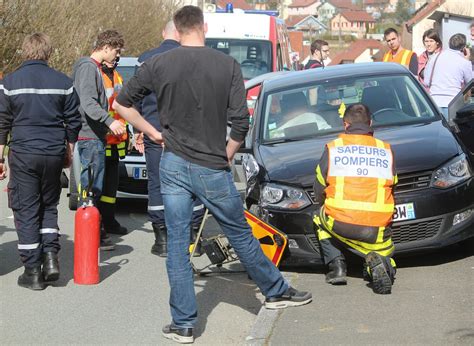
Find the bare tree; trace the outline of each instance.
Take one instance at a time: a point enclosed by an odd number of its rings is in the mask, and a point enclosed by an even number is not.
[[[34,32],[44,32],[51,37],[55,49],[50,60],[50,65],[66,73],[70,73],[73,64],[78,57],[91,54],[93,42],[99,32],[106,29],[116,29],[125,36],[125,56],[136,56],[145,50],[155,46],[161,41],[161,30],[181,3],[173,0],[114,0],[113,2],[101,0],[2,0],[0,4],[0,36],[2,40],[0,47],[0,72],[6,73],[12,71],[21,63],[20,54],[21,43],[25,36]]]

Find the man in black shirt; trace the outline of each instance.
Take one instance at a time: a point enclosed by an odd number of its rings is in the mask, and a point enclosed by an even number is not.
[[[136,141],[136,147],[141,153],[145,152],[148,181],[148,214],[155,236],[155,241],[151,249],[151,253],[163,257],[167,257],[167,234],[163,201],[160,189],[161,189],[159,174],[159,170],[162,153],[162,146],[152,141],[140,132]],[[160,46],[147,51],[137,59],[140,64],[156,55],[161,54],[180,46],[179,41],[179,35],[172,20],[166,24],[162,32],[163,40]],[[152,92],[143,99],[139,110],[143,117],[159,131],[163,130],[161,129],[157,107],[156,95]],[[194,244],[201,223],[204,215],[204,206],[198,199],[194,205],[193,222],[190,242]],[[199,243],[194,254],[199,256],[201,253],[200,244]]]
[[[258,242],[253,236],[243,212],[243,203],[235,187],[229,165],[246,135],[249,125],[249,117],[243,80],[239,64],[231,57],[205,46],[205,33],[207,29],[201,9],[194,6],[185,6],[174,15],[174,22],[180,35],[182,46],[149,59],[141,66],[116,99],[115,108],[124,118],[155,142],[165,143],[160,169],[161,190],[165,207],[165,217],[168,234],[168,249],[167,268],[171,293],[170,300],[172,323],[163,328],[163,335],[167,338],[183,343],[193,342],[193,328],[196,322],[197,310],[192,269],[189,259],[189,236],[193,201],[198,197],[216,218],[249,274],[266,297],[265,307],[275,309],[306,304],[312,300],[311,293],[298,291],[290,286],[278,270],[263,253]],[[162,130],[161,134],[145,120],[131,106],[151,92],[156,92]],[[226,146],[226,128],[227,118],[232,122],[230,137]]]

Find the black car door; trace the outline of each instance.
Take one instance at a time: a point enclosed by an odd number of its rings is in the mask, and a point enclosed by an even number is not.
[[[473,78],[451,102],[448,107],[449,117],[449,124],[455,135],[464,147],[466,153],[469,157],[472,167],[474,167],[474,80]]]

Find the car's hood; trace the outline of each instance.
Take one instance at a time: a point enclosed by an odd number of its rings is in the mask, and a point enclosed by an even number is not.
[[[432,170],[459,153],[459,148],[451,132],[439,121],[431,123],[376,129],[374,136],[389,143],[390,143],[394,152],[396,169],[398,174],[421,171]],[[338,136],[334,135],[300,141],[268,145],[262,145],[258,148],[263,165],[270,181],[279,182],[307,187],[312,186],[315,178],[315,168],[319,161],[326,143]]]

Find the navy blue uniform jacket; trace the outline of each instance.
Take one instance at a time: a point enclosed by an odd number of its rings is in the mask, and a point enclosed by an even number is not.
[[[74,89],[72,80],[64,74],[49,67],[45,61],[39,60],[25,61],[15,72],[5,76],[0,85],[0,145],[5,145],[10,132],[10,149],[16,153],[23,153],[43,155],[64,155],[65,151],[66,141],[72,143],[76,142],[81,125],[80,115],[78,111],[79,99]]]

